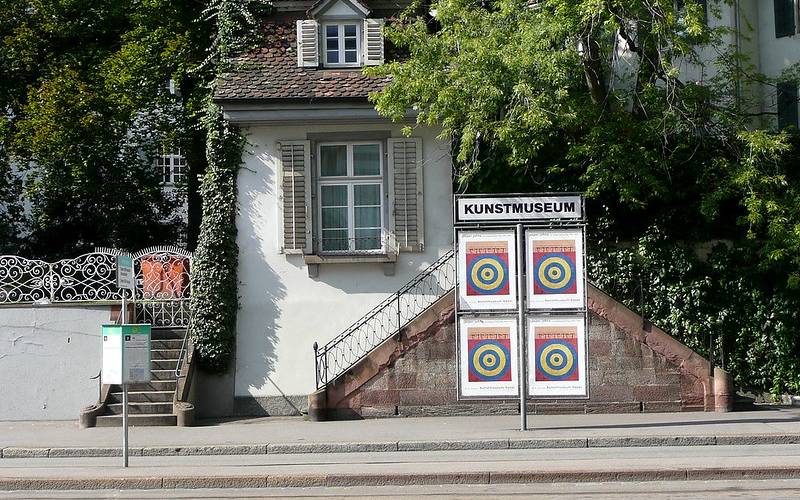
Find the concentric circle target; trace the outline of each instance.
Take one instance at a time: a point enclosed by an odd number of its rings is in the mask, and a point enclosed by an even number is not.
[[[507,375],[510,369],[510,354],[507,348],[496,341],[488,340],[484,340],[473,346],[469,354],[471,370],[483,381],[492,381],[504,379]]]
[[[536,283],[546,291],[552,293],[557,293],[571,288],[575,282],[575,268],[573,260],[563,254],[547,254],[540,259],[536,268],[535,277]]]
[[[501,290],[507,282],[508,277],[507,273],[506,264],[498,256],[489,255],[477,259],[471,263],[468,277],[470,285],[480,292],[489,294]]]
[[[569,343],[562,340],[551,340],[541,345],[538,358],[538,363],[542,373],[550,380],[564,380],[569,378],[574,374],[577,369],[577,353],[574,347]]]

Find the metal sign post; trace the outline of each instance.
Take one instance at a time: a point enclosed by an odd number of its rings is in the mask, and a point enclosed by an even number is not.
[[[518,309],[517,313],[518,353],[518,360],[520,411],[520,430],[523,431],[527,430],[527,393],[526,382],[527,378],[526,361],[526,355],[527,349],[526,345],[525,324],[525,310],[524,306],[525,290],[524,267],[524,245],[523,228],[522,224],[517,224],[516,228],[517,248],[517,282],[518,298],[517,303]]]
[[[120,322],[123,326],[127,321],[127,309],[126,294],[124,290],[130,290],[133,299],[135,287],[132,256],[127,255],[118,255],[116,258],[117,272],[117,285],[119,289],[123,290],[121,307],[121,320]],[[128,377],[125,371],[125,366],[126,338],[122,339],[121,359],[122,375],[121,380],[123,396],[123,467],[128,467],[129,462],[128,455],[128,392],[127,381]]]

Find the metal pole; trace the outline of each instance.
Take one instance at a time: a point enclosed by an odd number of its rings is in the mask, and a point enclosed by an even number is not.
[[[527,396],[526,361],[526,351],[524,315],[524,302],[526,295],[525,291],[524,266],[524,237],[522,224],[517,224],[516,228],[517,250],[516,268],[517,280],[517,294],[518,316],[517,320],[518,340],[518,362],[519,384],[520,420],[520,430],[523,431],[527,430],[527,409],[526,402]]]
[[[129,463],[128,456],[128,392],[127,383],[123,382],[122,386],[123,390],[123,467],[127,468]],[[123,351],[124,349],[124,343],[123,345]]]

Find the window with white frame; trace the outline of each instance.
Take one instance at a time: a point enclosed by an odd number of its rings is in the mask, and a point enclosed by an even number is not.
[[[172,185],[180,183],[184,181],[187,170],[186,160],[180,149],[172,151],[165,149],[162,153],[156,160],[156,169],[160,172],[163,184]]]
[[[341,23],[326,23],[323,25],[324,39],[324,64],[327,66],[360,66],[360,60],[361,43],[360,38],[360,26],[355,22],[345,22]]]
[[[319,144],[317,149],[318,167],[318,190],[320,225],[320,249],[322,253],[344,253],[355,252],[378,253],[384,251],[384,232],[382,144],[378,142],[338,142]]]

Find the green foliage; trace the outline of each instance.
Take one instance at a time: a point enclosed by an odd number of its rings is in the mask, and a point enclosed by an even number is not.
[[[761,74],[731,44],[730,29],[704,23],[701,4],[688,0],[680,11],[673,0],[544,0],[533,3],[526,0],[420,0],[386,30],[389,40],[410,57],[368,70],[369,74],[393,76],[385,90],[370,97],[380,113],[403,122],[409,109],[416,111],[416,124],[441,128],[440,137],[452,143],[459,189],[476,192],[575,190],[587,193],[589,213],[606,222],[588,241],[595,259],[593,278],[619,298],[630,297],[640,274],[647,284],[646,302],[637,307],[693,347],[702,348],[705,322],[725,317],[726,360],[743,386],[777,391],[797,389],[797,345],[800,335],[793,321],[800,278],[800,181],[795,167],[800,151],[796,137],[752,129],[774,129],[774,117],[762,113],[762,93],[773,92],[776,80],[798,80],[798,64],[771,78]],[[714,250],[707,262],[697,259],[692,249],[720,239],[730,246]],[[710,17],[730,1],[708,1]]]
[[[220,107],[214,103],[209,95],[204,104],[202,124],[207,136],[206,156],[208,165],[200,187],[203,210],[199,239],[193,262],[193,284],[191,311],[193,324],[191,333],[203,366],[212,371],[224,372],[230,362],[234,351],[236,331],[236,315],[238,308],[238,287],[237,278],[238,248],[236,242],[236,180],[245,140],[237,129],[225,121]],[[216,34],[206,62],[217,77],[228,69],[232,57],[246,47],[256,19],[254,12],[264,8],[264,2],[252,1],[213,0],[206,13],[216,21]]]

